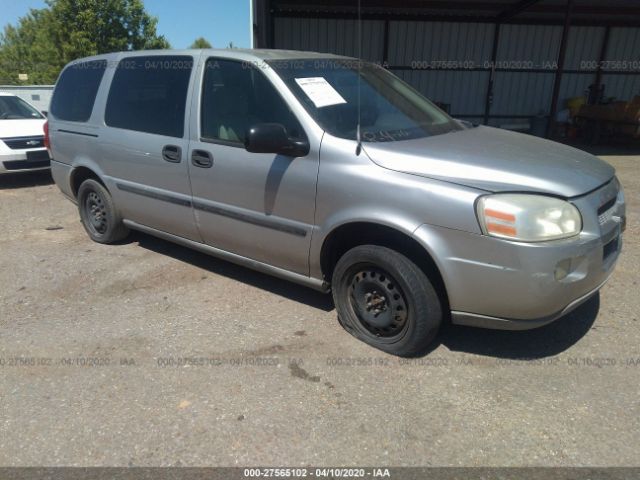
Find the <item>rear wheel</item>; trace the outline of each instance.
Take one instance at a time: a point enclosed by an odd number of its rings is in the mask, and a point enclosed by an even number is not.
[[[337,263],[332,278],[332,291],[340,322],[345,329],[357,338],[374,347],[392,354],[402,356],[415,356],[427,351],[442,321],[442,307],[438,296],[431,282],[422,270],[402,254],[385,247],[370,245],[354,247],[344,254]]]
[[[112,243],[124,239],[129,233],[128,229],[123,223],[115,207],[111,196],[106,188],[96,180],[92,179],[87,179],[80,185],[77,198],[79,211],[82,223],[86,231],[91,239],[99,243]]]

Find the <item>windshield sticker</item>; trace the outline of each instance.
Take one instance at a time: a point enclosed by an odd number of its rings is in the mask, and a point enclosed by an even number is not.
[[[316,108],[340,104],[347,103],[345,99],[328,83],[324,77],[310,77],[308,78],[296,78],[295,81],[314,104],[315,104]]]

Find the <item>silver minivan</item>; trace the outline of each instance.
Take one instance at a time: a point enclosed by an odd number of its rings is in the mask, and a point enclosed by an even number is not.
[[[531,329],[557,319],[597,292],[611,274],[621,248],[626,215],[623,191],[610,165],[580,150],[527,135],[456,121],[386,69],[349,58],[315,53],[271,50],[186,50],[113,53],[79,60],[66,66],[56,85],[45,130],[54,179],[63,193],[76,203],[87,234],[99,243],[117,242],[135,229],[332,294],[340,323],[350,334],[379,349],[401,356],[419,355],[427,349],[442,322],[502,329]]]

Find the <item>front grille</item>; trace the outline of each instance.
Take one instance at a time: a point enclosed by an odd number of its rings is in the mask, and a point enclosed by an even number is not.
[[[604,225],[612,219],[614,215],[614,210],[611,208],[606,211],[598,216],[598,221],[600,225]]]
[[[44,136],[30,136],[28,137],[18,137],[6,138],[0,139],[11,149],[17,150],[22,149],[27,149],[40,148],[44,147]]]
[[[600,225],[604,225],[612,219],[615,209],[619,191],[617,181],[612,181],[601,190],[599,205],[597,211],[598,220]]]
[[[616,197],[613,197],[613,198],[606,202],[598,208],[597,214],[600,216],[601,215],[606,212],[614,206],[616,202]]]

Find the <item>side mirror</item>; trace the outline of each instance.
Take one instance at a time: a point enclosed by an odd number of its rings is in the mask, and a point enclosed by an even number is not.
[[[254,153],[270,153],[283,155],[293,157],[301,157],[306,156],[309,152],[310,147],[308,141],[304,140],[294,140],[288,137],[285,127],[281,124],[275,123],[262,123],[250,127],[245,137],[245,147],[247,151]]]

